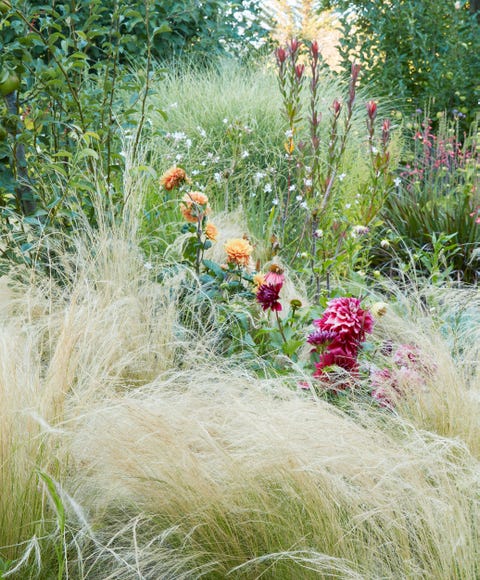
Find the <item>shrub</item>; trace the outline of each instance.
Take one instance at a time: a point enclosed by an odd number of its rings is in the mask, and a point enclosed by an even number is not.
[[[344,67],[347,71],[352,58],[362,64],[364,81],[372,84],[382,94],[387,94],[413,109],[418,106],[423,107],[426,101],[431,102],[432,112],[458,109],[471,121],[474,117],[480,95],[480,63],[478,56],[480,49],[480,25],[475,15],[468,11],[467,2],[436,2],[412,0],[398,0],[394,2],[372,2],[368,0],[340,0],[334,4],[342,10],[340,21],[342,26],[341,49]]]

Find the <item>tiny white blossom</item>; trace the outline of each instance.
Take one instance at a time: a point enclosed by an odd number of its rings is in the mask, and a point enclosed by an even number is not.
[[[152,266],[151,262],[147,261],[144,265],[144,268],[147,270],[152,270],[153,268],[153,264]]]
[[[340,173],[342,174],[338,175],[338,179],[339,181],[343,181],[345,179],[346,175],[345,173]]]
[[[177,154],[175,157],[176,161],[181,161],[183,159],[183,155],[181,154]]]
[[[279,204],[279,200],[280,199],[276,198],[272,200],[272,205],[277,206]]]
[[[265,193],[269,193],[272,192],[272,185],[269,183],[265,184],[265,185],[263,189]]]
[[[289,139],[293,138],[293,130],[289,129],[290,130],[285,131],[285,136],[288,140]]]
[[[224,124],[227,124],[228,123],[228,119],[226,118],[224,118],[223,121]]]
[[[376,147],[372,146],[371,150],[373,154],[377,154],[378,153],[378,149]]]
[[[206,135],[206,130],[199,126],[197,126],[197,130],[201,137],[206,137],[207,133]]]
[[[398,177],[394,179],[394,183],[397,188],[400,187],[400,186],[402,182],[401,178]]]
[[[315,229],[314,236],[317,238],[322,238],[324,234],[323,230],[321,229],[317,229],[316,231]]]
[[[171,137],[177,142],[186,139],[186,134],[183,132],[175,132],[171,134]]]
[[[244,159],[248,157],[249,156],[249,152],[245,150],[244,150],[241,155],[242,158]]]
[[[301,203],[301,207],[304,209],[308,209],[308,205],[306,201],[305,201]]]
[[[349,209],[351,208],[351,204],[350,203],[346,203],[348,204],[345,204],[345,209]]]
[[[192,170],[191,174],[194,176],[198,175],[201,172],[198,170]]]
[[[217,172],[217,173],[214,174],[214,178],[217,183],[220,183],[222,180],[222,174]]]
[[[296,186],[297,185],[293,184],[289,186],[289,191],[291,192],[295,191],[296,187]]]
[[[296,197],[296,201],[297,201],[301,202],[303,199],[302,195],[297,195]]]
[[[170,104],[170,108],[174,109],[178,108],[178,104],[179,103],[175,102]]]
[[[304,178],[304,183],[306,187],[311,187],[313,183],[312,179],[308,178],[306,178],[305,180]]]
[[[186,139],[186,143],[185,141],[187,148],[190,148],[192,145],[192,140],[190,139]]]
[[[258,184],[266,175],[264,172],[257,172],[254,177],[256,183]]]

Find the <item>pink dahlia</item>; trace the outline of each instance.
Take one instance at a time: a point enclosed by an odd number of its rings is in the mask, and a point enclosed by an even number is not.
[[[338,335],[340,341],[359,343],[365,340],[365,333],[371,333],[373,328],[374,321],[371,313],[361,308],[359,299],[351,297],[343,297],[330,300],[322,318],[314,321],[314,323],[319,329],[333,332]]]

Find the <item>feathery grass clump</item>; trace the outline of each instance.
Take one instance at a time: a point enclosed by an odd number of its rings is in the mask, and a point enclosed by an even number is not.
[[[0,433],[1,441],[0,554],[3,568],[15,571],[10,577],[52,577],[62,569],[79,578],[237,577],[242,578],[363,578],[472,578],[478,576],[479,546],[478,409],[472,402],[479,391],[478,370],[466,354],[476,348],[479,327],[464,317],[478,314],[478,302],[470,301],[470,313],[461,312],[461,301],[450,303],[438,294],[438,310],[447,322],[457,312],[454,347],[447,327],[432,324],[432,314],[422,310],[422,325],[414,298],[405,298],[402,318],[389,313],[381,323],[402,342],[415,338],[438,366],[435,382],[399,405],[397,414],[367,406],[353,406],[349,414],[296,389],[297,377],[260,379],[234,361],[228,362],[215,354],[215,324],[209,324],[211,336],[181,326],[181,274],[156,282],[127,229],[77,240],[77,257],[63,256],[63,286],[42,274],[2,280],[2,306],[0,318]]]

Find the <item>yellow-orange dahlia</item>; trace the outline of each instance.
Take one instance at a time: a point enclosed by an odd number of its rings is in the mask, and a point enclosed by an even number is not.
[[[230,263],[245,267],[248,266],[253,249],[251,245],[248,240],[242,239],[232,239],[227,242],[224,247],[227,254],[227,262]]]
[[[189,181],[185,171],[181,168],[177,167],[172,167],[165,172],[160,179],[160,183],[165,189],[169,191],[176,188],[183,183]]]
[[[256,290],[263,284],[265,283],[265,275],[262,273],[256,273],[253,277],[253,282],[256,288]]]
[[[195,191],[187,193],[184,195],[180,204],[180,210],[184,218],[188,221],[194,223],[201,221],[206,214],[210,213],[211,209],[208,203],[208,197],[202,192]]]
[[[205,228],[205,234],[206,238],[212,241],[216,241],[217,239],[218,234],[218,230],[216,226],[212,223],[208,223]]]

